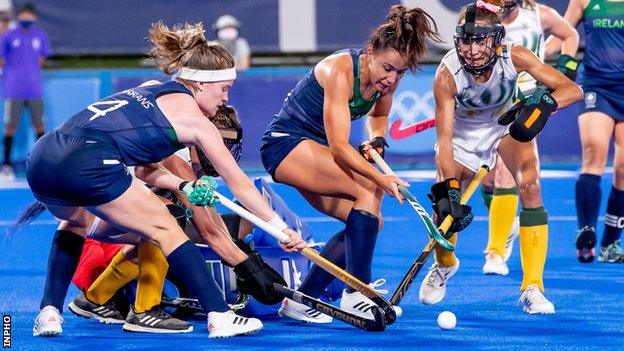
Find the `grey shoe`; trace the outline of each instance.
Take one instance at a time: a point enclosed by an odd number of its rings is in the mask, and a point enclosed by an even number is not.
[[[93,318],[99,320],[100,322],[114,324],[121,324],[125,322],[125,318],[113,298],[110,301],[103,305],[99,305],[88,300],[85,295],[82,293],[74,299],[68,306],[71,311],[75,314],[87,318]]]
[[[601,249],[601,253],[598,258],[598,261],[604,263],[624,263],[624,252],[620,246],[620,240],[618,240],[606,247]]]
[[[193,326],[182,320],[174,318],[158,306],[156,306],[150,310],[142,313],[136,313],[131,309],[122,328],[125,331],[139,332],[156,333],[187,333],[193,331]]]

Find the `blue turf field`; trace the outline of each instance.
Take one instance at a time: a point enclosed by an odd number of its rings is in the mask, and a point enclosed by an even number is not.
[[[367,333],[338,322],[320,327],[272,319],[264,320],[265,329],[253,336],[221,340],[208,340],[205,322],[196,321],[194,333],[183,335],[130,334],[122,332],[120,326],[113,326],[79,318],[65,310],[64,336],[53,338],[34,338],[31,329],[38,310],[50,240],[55,227],[50,216],[46,215],[20,235],[9,240],[4,237],[0,247],[0,312],[12,316],[12,348],[16,350],[135,350],[192,349],[205,350],[226,349],[230,350],[281,349],[426,349],[437,347],[444,349],[534,350],[593,349],[624,349],[622,314],[624,306],[624,277],[621,266],[595,263],[582,266],[575,258],[574,239],[575,235],[574,178],[543,179],[545,202],[550,218],[549,256],[545,273],[546,294],[558,309],[554,316],[526,316],[516,304],[521,277],[520,264],[517,246],[509,263],[511,272],[507,277],[485,277],[481,272],[487,227],[485,209],[478,194],[471,200],[477,219],[460,237],[457,251],[462,265],[458,273],[449,283],[446,299],[436,306],[422,306],[417,302],[418,286],[425,272],[421,272],[402,304],[404,316],[382,333]],[[409,266],[425,244],[426,238],[423,227],[407,205],[402,208],[392,199],[385,199],[383,212],[387,219],[376,248],[373,278],[386,277],[391,292]],[[296,213],[308,220],[317,241],[325,239],[340,228],[339,222],[326,220],[313,210],[290,188],[276,184],[276,189]],[[0,189],[0,221],[2,230],[32,198],[28,189]],[[441,331],[436,324],[436,316],[443,310],[453,311],[458,317],[457,327],[450,331]],[[412,182],[411,191],[424,203],[431,180]],[[603,182],[603,200],[608,193],[610,177],[605,176]],[[71,287],[66,304],[78,292]]]

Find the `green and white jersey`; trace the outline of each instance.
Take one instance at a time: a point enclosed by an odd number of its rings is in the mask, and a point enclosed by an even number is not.
[[[506,35],[505,39],[513,44],[520,45],[532,51],[537,55],[539,59],[543,61],[545,56],[545,45],[544,34],[541,26],[539,8],[539,4],[532,8],[525,5],[520,7],[518,15],[512,23],[505,25]],[[536,88],[536,81],[531,75],[526,72],[521,72],[518,78],[518,87],[524,93],[530,93]]]
[[[508,126],[502,126],[498,124],[498,118],[511,107],[516,97],[517,89],[516,81],[518,76],[510,56],[510,44],[506,42],[502,44],[502,50],[487,82],[481,83],[476,82],[474,76],[464,70],[460,62],[455,49],[450,50],[443,59],[441,64],[445,65],[453,76],[457,91],[455,98],[455,113],[452,142],[455,160],[469,169],[476,172],[481,165],[485,164],[491,168],[495,165],[498,145],[503,136],[508,135]]]
[[[447,67],[452,75],[457,89],[455,112],[456,119],[464,119],[478,123],[496,122],[499,116],[510,107],[516,96],[516,82],[518,75],[511,59],[509,43],[504,42],[498,59],[493,68],[489,80],[483,83],[476,82],[474,76],[463,69],[455,49],[450,50],[440,62]]]

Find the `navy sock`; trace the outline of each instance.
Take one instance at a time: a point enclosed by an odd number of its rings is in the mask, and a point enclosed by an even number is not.
[[[10,159],[11,157],[11,153],[13,142],[13,136],[4,136],[3,145],[4,143],[4,157],[3,164],[8,165],[10,165],[11,161]]]
[[[197,247],[192,242],[188,240],[171,252],[167,258],[171,271],[186,287],[190,295],[197,298],[206,313],[211,312],[224,312],[229,310],[227,303],[223,300],[222,294],[208,269],[203,256]]]
[[[330,283],[334,280],[335,277],[316,265],[313,265],[309,273],[306,277],[298,290],[307,295],[314,297],[319,297]],[[320,255],[338,266],[344,269],[346,264],[345,255],[345,232],[344,230],[337,233],[327,242]]]
[[[612,187],[608,200],[607,209],[605,216],[605,222],[604,233],[601,242],[601,246],[606,247],[620,238],[622,230],[624,226],[624,191]]]
[[[378,231],[379,219],[374,215],[368,212],[356,209],[352,209],[347,218],[345,232],[345,255],[347,271],[365,283],[370,283],[371,279],[371,268],[374,250]],[[353,292],[353,288],[347,287],[347,292]]]
[[[582,173],[579,177],[576,183],[576,199],[577,215],[579,230],[586,226],[596,228],[597,220],[600,208],[602,192],[600,186],[601,176],[597,175]]]
[[[51,305],[55,307],[62,313],[65,298],[72,278],[76,270],[81,255],[85,240],[84,238],[70,231],[64,230],[57,230],[55,234],[52,242],[48,259],[46,277],[44,291],[40,306],[41,309],[46,306]]]

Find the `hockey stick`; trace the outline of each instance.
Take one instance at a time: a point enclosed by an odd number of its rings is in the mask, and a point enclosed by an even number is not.
[[[417,258],[413,263],[393,294],[390,301],[393,305],[398,305],[401,301],[417,275],[424,265],[431,253],[437,245],[437,242],[431,238],[426,245]],[[462,204],[466,204],[488,172],[488,167],[484,165],[479,170],[466,189],[462,194],[460,201]],[[444,220],[438,229],[442,235],[446,234],[454,219],[449,215]]]
[[[188,298],[182,297],[172,298],[167,296],[163,296],[160,305],[164,307],[170,307],[180,309],[190,314],[198,313],[205,314],[205,312],[198,300],[194,298]],[[248,305],[249,299],[248,295],[240,295],[235,303],[231,304],[228,304],[231,310],[235,312],[239,311],[243,309]]]
[[[413,208],[425,225],[430,237],[439,245],[443,248],[449,251],[454,251],[454,245],[449,242],[438,230],[432,219],[424,208],[419,203],[413,195],[408,191],[406,187],[399,186],[400,191],[412,208]],[[376,150],[372,149],[368,151],[375,162],[386,175],[396,175],[389,166],[383,159]]]
[[[301,254],[320,267],[362,294],[371,300],[381,308],[385,315],[385,321],[387,325],[393,324],[396,319],[396,313],[388,301],[375,290],[352,275],[323,257],[316,251],[307,247],[300,251]],[[284,233],[222,195],[215,191],[212,193],[217,196],[221,203],[223,205],[243,218],[248,220],[268,233],[280,242],[288,239],[288,236]]]
[[[435,117],[432,117],[414,124],[407,127],[402,127],[402,120],[395,120],[390,127],[390,134],[394,140],[400,140],[429,129],[435,127],[436,124]]]
[[[332,305],[299,292],[282,285],[274,283],[274,288],[276,292],[283,296],[337,319],[363,330],[368,331],[385,331],[386,323],[383,312],[379,306],[373,305],[371,312],[373,313],[374,319],[373,320],[357,316]]]

